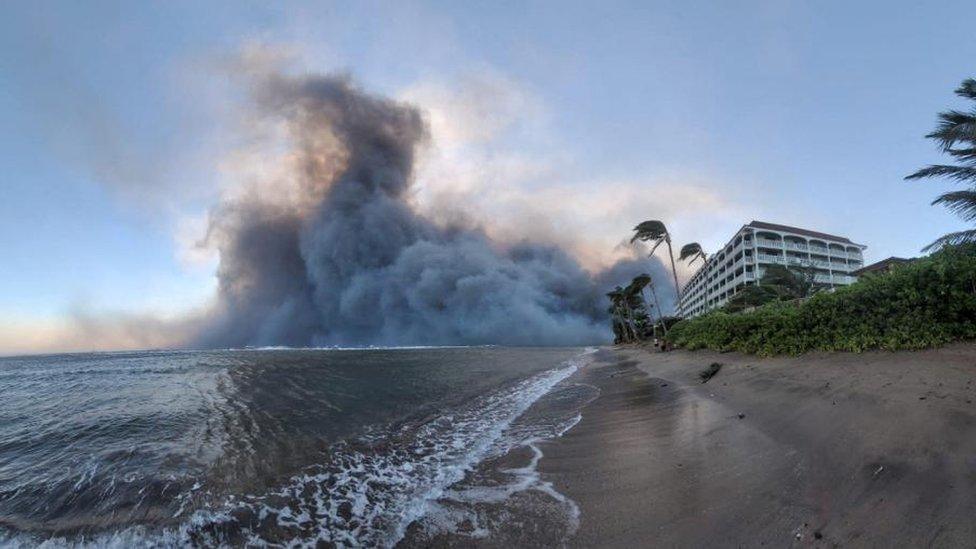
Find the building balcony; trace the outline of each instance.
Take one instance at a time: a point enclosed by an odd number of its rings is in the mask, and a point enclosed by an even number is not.
[[[756,242],[758,246],[770,247],[775,248],[782,248],[783,244],[781,241],[761,238],[757,238]]]
[[[834,275],[816,274],[814,277],[814,281],[819,283],[834,284],[839,284],[843,285],[850,284],[856,281],[856,277],[845,275]]]
[[[759,262],[766,263],[772,263],[785,264],[785,258],[781,256],[776,256],[765,254],[759,254],[758,257]]]

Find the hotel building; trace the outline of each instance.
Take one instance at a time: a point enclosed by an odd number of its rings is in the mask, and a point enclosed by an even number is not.
[[[740,229],[722,249],[712,254],[707,261],[684,286],[679,296],[678,315],[685,317],[693,317],[721,306],[746,285],[759,284],[766,267],[774,264],[814,268],[814,282],[830,288],[853,283],[858,279],[852,273],[863,266],[862,252],[867,246],[854,243],[847,238],[799,228],[757,221],[752,221]]]

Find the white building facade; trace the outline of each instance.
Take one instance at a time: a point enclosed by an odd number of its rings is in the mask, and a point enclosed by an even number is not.
[[[799,228],[757,221],[753,221],[742,227],[722,249],[712,254],[707,261],[684,286],[679,296],[678,315],[685,317],[693,317],[722,306],[741,289],[750,284],[758,284],[767,266],[777,264],[786,266],[807,267],[814,269],[814,282],[831,288],[851,284],[858,279],[850,273],[864,266],[862,253],[866,246],[857,244],[846,238]]]

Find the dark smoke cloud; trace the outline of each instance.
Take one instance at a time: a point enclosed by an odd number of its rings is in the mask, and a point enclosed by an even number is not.
[[[624,260],[602,274],[590,275],[561,248],[529,242],[505,245],[491,241],[480,229],[461,225],[442,227],[415,213],[409,203],[415,156],[428,137],[424,120],[417,108],[364,93],[343,76],[274,76],[263,78],[254,91],[260,115],[286,123],[295,169],[291,176],[299,195],[284,203],[257,192],[227,200],[211,212],[210,238],[220,252],[218,305],[210,323],[190,344],[194,346],[421,344],[580,344],[606,341],[610,336],[604,292],[650,267],[646,260]],[[663,282],[667,275],[658,263],[651,274]]]

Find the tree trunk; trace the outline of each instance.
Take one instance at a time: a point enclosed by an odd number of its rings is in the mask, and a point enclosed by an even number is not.
[[[669,256],[671,263],[673,277],[676,296],[676,302],[679,296],[680,290],[677,279],[676,272],[675,264],[670,237],[668,234],[666,237],[666,243],[668,247]]]
[[[628,342],[632,340],[632,333],[633,331],[629,319],[625,313],[625,309],[619,304],[616,305],[617,317],[621,320],[619,320],[622,330],[623,342]]]
[[[667,327],[664,318],[663,312],[660,307],[653,285],[649,285],[655,305],[659,312],[660,320],[665,337],[667,337]]]
[[[612,327],[614,334],[614,344],[623,342],[626,336],[626,331],[625,326],[621,319],[616,311],[612,315]]]
[[[644,293],[644,289],[642,287],[641,291],[641,295],[645,303],[648,304],[647,307],[649,309],[653,307],[654,309],[658,310],[658,314],[661,315],[660,308],[655,299],[654,305],[650,305]],[[653,319],[654,315],[648,312],[648,317],[651,322],[653,327],[658,323]],[[655,327],[654,332],[655,337],[656,335],[656,327]],[[663,319],[663,315],[661,318]]]
[[[626,313],[626,318],[628,327],[629,327],[633,343],[639,340],[631,308],[630,309],[629,304],[625,304],[623,308]]]

